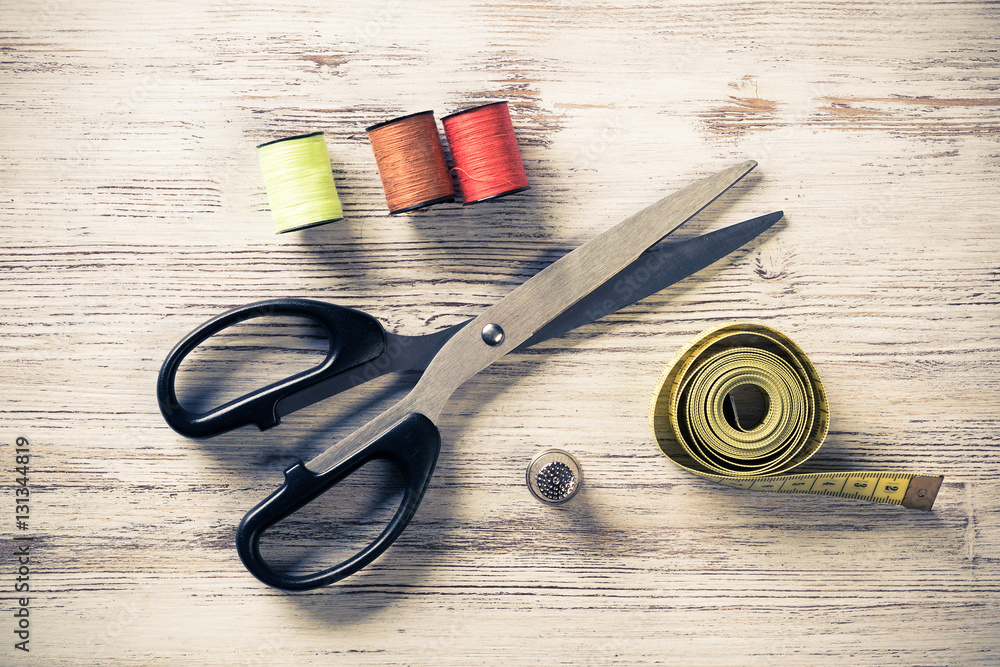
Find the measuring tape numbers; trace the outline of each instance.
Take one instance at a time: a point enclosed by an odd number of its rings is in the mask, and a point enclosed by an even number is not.
[[[727,486],[753,491],[825,495],[898,505],[909,509],[930,510],[943,480],[941,476],[894,472],[792,472],[815,454],[828,434],[830,416],[826,394],[816,369],[803,351],[782,332],[757,323],[730,323],[704,332],[683,347],[660,376],[649,406],[649,423],[659,447],[670,460],[688,471]]]

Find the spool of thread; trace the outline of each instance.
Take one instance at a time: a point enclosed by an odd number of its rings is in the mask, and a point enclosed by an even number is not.
[[[341,204],[336,191],[328,150],[323,132],[319,132],[275,140],[258,145],[258,154],[277,234],[334,222],[343,218]]]
[[[371,126],[366,130],[372,147],[383,186],[390,214],[397,214],[414,210],[440,203],[454,201],[456,194],[444,155],[433,111],[426,111],[398,118]]]
[[[499,197],[528,189],[529,185],[514,131],[507,102],[498,102],[469,109],[444,117],[442,121],[451,151],[454,168],[465,205]]]

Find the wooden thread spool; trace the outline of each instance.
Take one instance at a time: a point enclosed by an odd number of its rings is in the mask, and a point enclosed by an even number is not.
[[[499,197],[529,189],[529,185],[514,131],[507,102],[498,102],[466,110],[444,117],[442,121],[451,151],[454,168],[465,205]]]
[[[277,234],[338,221],[343,218],[341,204],[336,191],[328,150],[323,132],[308,134],[280,139],[258,145],[258,155]]]
[[[403,213],[443,202],[455,201],[455,190],[444,155],[433,111],[426,111],[398,118],[371,126],[366,130],[373,150],[385,193],[390,214]]]

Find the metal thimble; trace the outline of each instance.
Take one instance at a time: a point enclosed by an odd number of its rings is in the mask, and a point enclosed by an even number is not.
[[[559,504],[568,501],[578,492],[583,480],[582,470],[578,461],[570,453],[556,449],[551,449],[538,454],[530,463],[526,472],[526,482],[531,493],[542,502],[549,504]]]

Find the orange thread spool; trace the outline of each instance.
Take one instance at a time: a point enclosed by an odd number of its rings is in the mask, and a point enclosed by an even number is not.
[[[371,126],[366,130],[373,150],[385,193],[390,214],[397,214],[444,202],[454,201],[456,194],[444,155],[433,111],[426,111],[398,118]]]
[[[507,102],[497,102],[454,113],[442,119],[453,160],[454,168],[465,205],[503,196],[528,189],[529,185],[514,131]]]

